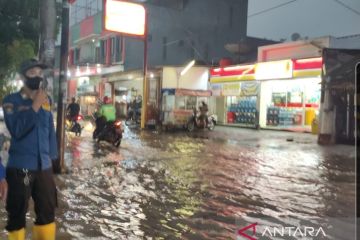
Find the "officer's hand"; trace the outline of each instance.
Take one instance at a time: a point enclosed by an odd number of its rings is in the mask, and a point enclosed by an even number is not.
[[[4,179],[3,178],[0,182],[0,199],[3,199],[1,200],[6,201],[8,188],[7,181]]]
[[[38,112],[40,108],[43,104],[48,103],[48,97],[46,93],[43,89],[39,89],[36,94],[33,100],[32,108],[33,108],[35,112]]]

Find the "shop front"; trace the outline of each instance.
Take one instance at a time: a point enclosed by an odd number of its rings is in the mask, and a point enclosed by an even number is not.
[[[307,132],[311,132],[311,126],[318,117],[321,92],[321,79],[322,57],[316,58],[290,60],[286,60],[258,63],[255,68],[255,76],[257,80],[261,82],[260,107],[260,116],[259,123],[261,128],[265,128]]]
[[[70,69],[67,74],[68,79],[67,84],[67,91],[66,95],[68,104],[70,103],[72,98],[75,98],[78,103],[79,103],[81,112],[84,116],[88,116],[92,114],[96,110],[97,100],[99,98],[99,94],[98,87],[102,80],[101,75],[101,71],[99,67],[89,66],[81,66],[83,67],[78,67]]]
[[[192,116],[194,109],[198,110],[202,102],[204,102],[208,105],[210,110],[209,112],[212,113],[212,105],[209,101],[212,92],[208,90],[209,69],[206,67],[196,66],[192,67],[185,71],[183,67],[162,67],[161,80],[161,109],[160,120],[164,128],[180,127],[184,127],[191,116]]]
[[[232,66],[210,69],[210,87],[213,96],[212,101],[215,106],[215,112],[218,117],[219,124],[231,125],[243,127],[257,127],[259,120],[259,103],[260,85],[258,81],[255,81],[255,77],[254,73],[255,65],[240,65],[236,66]]]
[[[107,76],[109,83],[113,84],[114,88],[113,96],[115,105],[117,112],[117,116],[120,118],[125,118],[127,115],[128,108],[131,102],[136,101],[143,100],[143,70],[137,70],[135,71],[130,71],[112,74]],[[148,69],[147,80],[149,84],[149,90],[147,102],[148,105],[147,122],[148,125],[156,121],[157,115],[156,117],[159,101],[158,99],[160,94],[158,89],[160,76],[159,70],[155,69]]]

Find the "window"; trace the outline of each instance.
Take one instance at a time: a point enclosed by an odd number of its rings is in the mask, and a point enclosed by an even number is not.
[[[122,61],[122,44],[123,38],[120,36],[116,36],[111,38],[111,62],[113,63],[117,63],[121,61]]]
[[[115,59],[116,46],[116,42],[115,37],[113,37],[110,39],[111,47],[110,45],[111,59],[111,63],[116,62]]]
[[[107,43],[106,45],[106,40],[101,40],[100,43],[100,63],[105,64],[106,60],[106,49]]]
[[[115,62],[119,62],[123,60],[122,58],[123,44],[123,38],[119,36],[118,35],[115,39],[116,43],[115,41]]]
[[[74,61],[74,64],[78,64],[80,60],[80,48],[75,48],[74,53],[74,59],[73,57]]]
[[[101,57],[100,51],[101,53],[100,48],[101,47],[96,47],[95,50],[95,62],[97,63],[101,63],[101,58],[100,55]]]

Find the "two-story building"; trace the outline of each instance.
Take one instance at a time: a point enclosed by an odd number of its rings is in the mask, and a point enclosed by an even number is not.
[[[149,69],[161,66],[184,66],[191,60],[195,59],[209,65],[214,64],[224,57],[233,57],[232,53],[228,52],[223,46],[230,42],[236,42],[246,36],[248,0],[194,0],[190,1],[180,0],[140,0],[131,2],[143,3],[148,13],[148,65]],[[115,96],[119,92],[134,92],[141,93],[142,86],[133,81],[143,66],[143,40],[124,36],[104,31],[103,26],[103,18],[104,0],[75,0],[70,6],[70,45],[68,81],[68,97],[84,95],[84,101],[88,104],[95,101],[93,96],[101,97],[105,95]],[[129,79],[122,79],[120,72],[135,72],[128,75]],[[124,99],[123,94],[118,94],[118,100]]]

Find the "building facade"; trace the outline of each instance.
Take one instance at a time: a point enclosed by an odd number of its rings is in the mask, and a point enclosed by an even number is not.
[[[319,134],[319,143],[337,142],[340,137],[347,139],[354,139],[354,88],[353,75],[356,63],[360,60],[358,56],[358,51],[350,49],[360,49],[360,35],[337,38],[331,36],[262,46],[258,48],[258,62],[232,66],[228,66],[211,69],[210,74],[211,89],[213,93],[216,112],[219,118],[219,122],[224,124],[287,130],[296,131],[312,131]],[[336,79],[336,87],[328,85],[330,71],[325,69],[336,69],[337,75],[331,73],[332,78]],[[314,120],[319,123],[318,130],[314,130]],[[325,52],[332,53],[330,58]],[[340,48],[344,50],[336,50]]]
[[[246,36],[248,0],[194,0],[190,1],[180,0],[150,0],[146,1],[132,1],[142,3],[146,8],[148,16],[148,68],[166,65],[184,65],[192,59],[197,59],[207,64],[211,64],[224,57],[232,57],[232,54],[225,50],[224,45],[229,42],[234,42]],[[68,96],[97,92],[100,96],[110,94],[111,90],[106,85],[106,79],[119,72],[143,69],[143,50],[144,45],[142,40],[131,37],[122,36],[103,30],[103,18],[104,0],[77,0],[72,2],[70,9],[70,43],[68,80],[70,79],[68,86]]]

